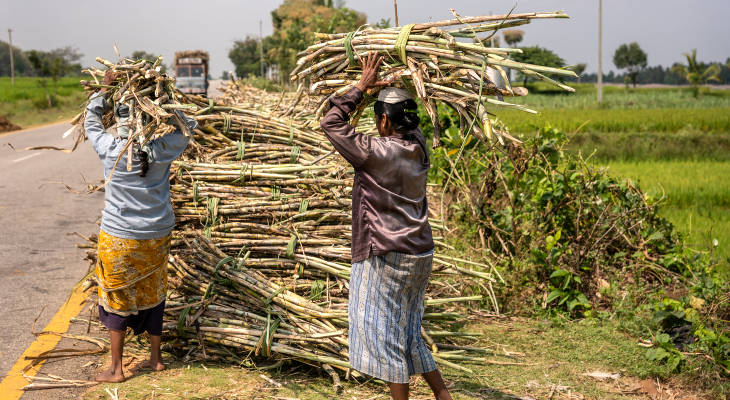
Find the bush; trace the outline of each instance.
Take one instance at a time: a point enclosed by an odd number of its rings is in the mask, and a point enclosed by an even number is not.
[[[658,214],[659,204],[630,181],[609,176],[604,168],[596,168],[564,150],[568,137],[560,130],[547,126],[520,145],[493,146],[470,136],[463,140],[452,121],[459,121],[452,113],[441,109],[443,147],[433,151],[430,180],[444,186],[443,199],[447,219],[456,222],[454,237],[467,244],[481,243],[480,251],[500,264],[507,283],[501,294],[504,309],[514,312],[532,312],[537,309],[546,308],[575,317],[590,316],[596,311],[611,310],[619,293],[631,293],[639,313],[643,304],[649,304],[645,325],[653,329],[655,346],[646,355],[670,372],[681,369],[683,356],[676,348],[684,344],[711,357],[728,372],[730,342],[726,334],[730,285],[720,277],[713,259],[709,255],[690,250],[672,224]],[[432,127],[423,126],[424,132],[429,136]],[[672,299],[664,293],[674,293]]]

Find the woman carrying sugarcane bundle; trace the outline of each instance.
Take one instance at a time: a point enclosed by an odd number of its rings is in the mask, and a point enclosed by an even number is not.
[[[406,90],[390,87],[382,89],[374,106],[379,138],[359,133],[348,123],[350,114],[357,108],[367,90],[378,85],[377,76],[382,58],[372,52],[363,63],[362,77],[358,84],[343,96],[331,100],[331,108],[320,122],[324,132],[335,148],[355,169],[352,204],[352,269],[349,294],[349,355],[351,368],[388,382],[393,400],[408,399],[410,375],[422,374],[438,400],[452,399],[421,334],[421,323],[424,307],[424,292],[432,266],[434,244],[428,218],[426,191],[427,176],[430,165],[424,137],[420,131],[415,102]]]
[[[86,136],[102,161],[106,180],[112,175],[105,188],[105,202],[99,235],[96,274],[98,286],[100,320],[110,332],[112,360],[110,368],[97,375],[95,379],[100,382],[123,382],[122,359],[124,338],[127,328],[132,328],[135,334],[149,332],[151,345],[150,358],[142,366],[158,371],[164,369],[160,353],[163,314],[167,288],[167,264],[170,246],[170,233],[174,225],[174,216],[171,204],[169,183],[170,165],[186,148],[189,138],[177,131],[151,141],[142,148],[136,143],[132,144],[133,152],[127,153],[124,149],[129,137],[129,109],[126,105],[118,105],[114,113],[117,120],[117,138],[106,132],[102,123],[102,115],[107,106],[104,93],[96,93],[88,105],[84,125]],[[131,169],[113,168],[119,154],[123,153],[118,165],[129,165],[126,158],[132,153]],[[109,86],[115,79],[114,72],[108,70],[103,83]],[[193,129],[197,123],[187,118],[186,123]]]

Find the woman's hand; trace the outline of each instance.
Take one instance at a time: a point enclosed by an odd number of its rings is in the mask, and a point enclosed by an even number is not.
[[[375,52],[370,52],[365,60],[363,60],[362,73],[361,79],[356,86],[359,89],[364,92],[371,87],[378,86],[379,82],[377,81],[379,68],[382,62],[382,56]]]
[[[117,77],[117,73],[110,69],[108,70],[107,70],[104,76],[103,83],[103,85],[107,86],[111,86],[116,79]],[[107,89],[107,87],[103,87],[100,91],[105,92]]]

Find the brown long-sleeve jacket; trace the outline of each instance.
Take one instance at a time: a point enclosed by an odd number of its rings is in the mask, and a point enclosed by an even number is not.
[[[410,254],[421,254],[434,249],[432,233],[428,220],[428,211],[426,191],[427,176],[430,165],[424,137],[418,128],[409,132],[399,132],[387,137],[375,137],[356,132],[353,126],[349,125],[349,115],[362,100],[363,92],[356,87],[342,96],[331,100],[331,108],[322,120],[321,125],[325,134],[336,149],[355,169],[352,204],[352,263],[361,261],[373,255],[382,255],[392,251]]]

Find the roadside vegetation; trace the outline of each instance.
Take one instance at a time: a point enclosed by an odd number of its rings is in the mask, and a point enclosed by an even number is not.
[[[58,122],[71,118],[80,111],[79,109],[85,97],[83,89],[79,84],[79,77],[62,77],[57,82],[57,92],[53,94],[54,100],[53,106],[49,107],[45,89],[39,85],[37,78],[27,77],[16,77],[15,86],[11,86],[11,79],[7,77],[0,77],[0,114],[15,124],[25,128],[49,123]]]
[[[0,46],[0,60],[8,59],[0,70],[0,116],[23,128],[55,122],[59,122],[72,117],[77,113],[84,96],[82,87],[78,84],[79,78],[75,77],[81,70],[81,66],[78,62],[82,56],[76,49],[69,46],[48,51],[34,50],[23,51],[16,47],[12,48],[16,75],[14,86],[9,75],[9,46]]]
[[[526,143],[504,149],[487,147],[476,140],[463,140],[448,128],[444,140],[454,140],[447,148],[461,148],[457,151],[434,150],[431,180],[437,183],[451,182],[452,189],[445,192],[451,221],[457,225],[450,242],[459,253],[481,254],[499,264],[507,282],[501,295],[503,310],[511,315],[603,322],[615,320],[623,333],[646,345],[645,356],[655,367],[644,369],[646,375],[665,379],[688,375],[696,388],[727,396],[730,361],[729,318],[730,312],[727,247],[728,224],[717,218],[709,225],[686,225],[690,218],[700,219],[700,224],[727,210],[726,162],[636,160],[619,162],[586,161],[579,153],[568,151],[566,134],[548,125],[532,135],[525,135]],[[454,117],[444,110],[442,120],[447,127]]]

